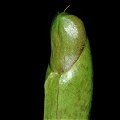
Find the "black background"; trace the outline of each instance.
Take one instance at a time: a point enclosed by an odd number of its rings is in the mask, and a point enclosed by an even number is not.
[[[63,12],[65,8],[69,5],[71,5],[67,10],[68,13],[73,14],[81,18],[85,25],[86,30],[90,43],[93,60],[94,77],[93,81],[94,85],[93,92],[93,99],[91,113],[91,120],[103,120],[113,115],[115,120],[113,105],[115,106],[114,98],[115,92],[114,86],[115,88],[116,77],[117,72],[114,76],[112,71],[116,71],[114,66],[117,61],[115,56],[116,52],[117,39],[113,36],[113,32],[117,30],[114,28],[116,19],[115,18],[115,12],[113,11],[114,5],[112,2],[111,6],[108,2],[91,1],[83,0],[85,1],[73,0],[54,0],[56,1],[24,2],[15,2],[11,3],[6,2],[2,10],[3,14],[3,27],[2,31],[4,32],[3,36],[2,47],[3,47],[2,52],[3,55],[1,65],[4,65],[2,70],[5,74],[3,78],[2,78],[5,83],[4,89],[2,89],[4,97],[3,101],[5,102],[4,106],[2,111],[5,111],[6,117],[18,119],[19,118],[23,119],[43,120],[44,102],[44,87],[45,75],[50,56],[50,29],[51,23],[53,19],[58,12]]]

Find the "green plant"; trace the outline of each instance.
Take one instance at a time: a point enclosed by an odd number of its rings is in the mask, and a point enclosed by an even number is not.
[[[48,119],[55,120],[88,120],[89,118],[89,114],[91,106],[92,94],[92,90],[93,86],[92,81],[93,75],[92,62],[90,48],[88,39],[86,35],[85,28],[83,22],[77,17],[73,15],[69,15],[69,14],[65,12],[61,12],[63,13],[58,14],[53,21],[51,29],[51,54],[50,63],[47,70],[46,75],[45,87],[44,116],[44,120],[50,120]]]

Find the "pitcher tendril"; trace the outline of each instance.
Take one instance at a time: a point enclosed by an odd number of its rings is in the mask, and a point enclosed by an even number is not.
[[[69,5],[65,8],[64,12],[66,12],[66,10],[71,6]]]

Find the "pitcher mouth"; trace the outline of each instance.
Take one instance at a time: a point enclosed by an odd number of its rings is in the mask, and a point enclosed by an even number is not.
[[[52,24],[51,31],[51,51],[50,66],[52,70],[52,71],[57,72],[60,74],[70,69],[73,64],[77,61],[81,54],[84,48],[86,40],[86,34],[84,25],[82,21],[82,20],[77,17],[64,12],[59,14],[58,14],[54,20]]]

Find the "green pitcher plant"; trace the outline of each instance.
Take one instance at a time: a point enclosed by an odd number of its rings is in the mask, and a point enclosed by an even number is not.
[[[64,12],[57,14],[57,15],[54,19],[51,28],[51,53],[50,62],[47,69],[46,74],[44,88],[45,86],[45,90],[44,111],[44,120],[88,120],[90,115],[92,97],[93,83],[92,81],[93,77],[92,61],[90,47],[87,35],[86,34],[85,28],[83,23],[81,19],[74,15],[71,15],[65,12]]]

